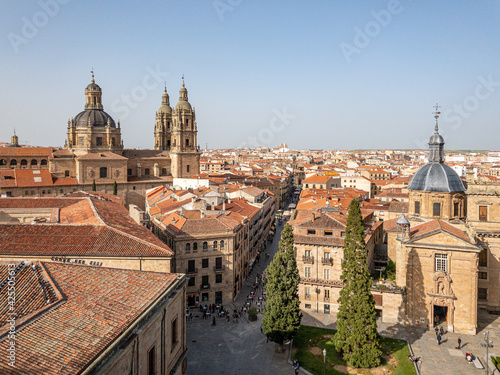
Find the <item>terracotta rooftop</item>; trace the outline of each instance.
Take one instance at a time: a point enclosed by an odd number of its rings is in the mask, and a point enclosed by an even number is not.
[[[53,263],[37,263],[35,271],[30,265],[19,270],[16,285],[16,292],[19,297],[19,303],[14,306],[20,314],[16,322],[16,368],[9,366],[7,360],[0,361],[0,373],[7,375],[38,374],[79,374],[106,349],[150,306],[177,280],[178,274],[170,274]],[[6,333],[9,327],[4,324],[0,329],[0,350],[6,354],[9,343]],[[0,268],[0,279],[4,281],[7,277],[7,267],[4,263]],[[5,301],[8,288],[3,287],[0,291],[0,301]],[[4,308],[0,313],[0,322],[4,323],[6,319]]]
[[[8,215],[8,209],[25,210],[28,214],[40,209],[51,209],[56,211],[46,223],[6,223],[0,224],[0,254],[61,255],[66,254],[70,256],[100,255],[119,256],[173,256],[172,250],[147,229],[131,219],[125,207],[103,196],[84,193],[75,193],[75,195],[81,194],[85,196],[71,196],[63,198],[0,198],[0,210],[4,210]]]
[[[53,153],[53,148],[49,147],[0,147],[0,156],[25,157],[48,157]]]

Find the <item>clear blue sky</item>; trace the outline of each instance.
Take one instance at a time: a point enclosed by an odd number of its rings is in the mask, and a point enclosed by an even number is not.
[[[195,0],[175,1],[93,1],[63,0],[17,1],[0,0],[0,51],[2,72],[0,76],[0,141],[9,141],[14,127],[22,143],[47,146],[63,146],[68,119],[84,109],[84,87],[90,82],[90,69],[94,68],[96,80],[103,90],[103,108],[121,123],[125,147],[152,148],[154,119],[166,81],[172,107],[176,103],[183,73],[191,103],[197,110],[198,142],[202,147],[219,148],[252,145],[276,146],[285,141],[293,148],[349,149],[356,148],[425,148],[434,126],[433,105],[439,101],[443,115],[439,123],[448,149],[499,149],[500,119],[500,1],[333,1]],[[132,97],[127,105],[124,96]]]

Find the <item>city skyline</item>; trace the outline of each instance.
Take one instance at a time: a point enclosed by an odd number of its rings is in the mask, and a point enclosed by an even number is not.
[[[183,74],[191,103],[196,108],[200,146],[212,148],[276,146],[283,142],[296,149],[425,149],[434,125],[432,106],[438,101],[442,113],[439,124],[447,149],[497,149],[494,141],[500,117],[495,105],[499,97],[500,72],[497,66],[500,4],[485,1],[479,8],[473,3],[447,1],[438,3],[405,1],[321,2],[311,4],[279,1],[275,3],[216,0],[211,2],[155,3],[83,3],[49,0],[28,4],[9,4],[2,16],[2,41],[0,45],[7,72],[0,79],[5,92],[1,107],[3,115],[0,140],[7,143],[15,128],[21,144],[63,147],[66,122],[84,109],[84,87],[90,82],[90,70],[94,69],[96,82],[102,87],[104,110],[121,123],[125,148],[153,148],[154,115],[160,105],[165,81],[172,106],[177,102]]]

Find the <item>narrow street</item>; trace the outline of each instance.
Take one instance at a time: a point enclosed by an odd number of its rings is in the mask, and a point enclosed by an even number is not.
[[[232,317],[228,322],[225,318],[217,318],[217,325],[212,327],[212,320],[203,320],[200,313],[194,313],[194,320],[187,323],[188,369],[188,374],[246,375],[250,374],[277,375],[285,374],[289,375],[293,373],[291,366],[287,363],[288,353],[275,354],[275,344],[267,341],[266,337],[260,332],[262,314],[258,314],[258,320],[254,322],[249,322],[245,313],[238,323],[233,323]],[[283,225],[277,225],[273,242],[269,244],[266,250],[271,256],[266,260],[263,252],[259,263],[255,264],[233,304],[223,306],[229,310],[239,309],[245,303],[257,275],[263,272],[274,256],[277,251]],[[260,287],[255,294],[261,295]]]

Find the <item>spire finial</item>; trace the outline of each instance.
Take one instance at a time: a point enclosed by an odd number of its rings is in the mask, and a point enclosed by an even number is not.
[[[182,76],[182,87],[185,87],[184,78],[184,73]]]
[[[91,74],[91,78],[92,76],[91,82],[94,83],[95,83],[94,76],[93,68],[92,67]]]
[[[438,110],[441,106],[437,105],[439,104],[437,102],[436,104],[433,108],[435,109],[435,112],[433,112],[436,122],[435,127],[435,132],[438,133],[438,119],[441,112]]]
[[[164,87],[164,93],[167,93],[166,82],[165,80]]]

